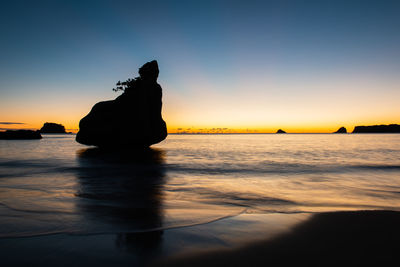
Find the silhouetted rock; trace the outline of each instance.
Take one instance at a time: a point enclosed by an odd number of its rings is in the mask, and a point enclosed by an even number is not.
[[[0,132],[0,139],[10,140],[27,139],[41,139],[42,137],[40,133],[40,131],[24,130],[8,130],[4,132]]]
[[[396,124],[391,124],[389,125],[382,125],[362,126],[356,126],[353,131],[352,133],[400,133],[400,125]]]
[[[153,144],[160,142],[166,138],[167,134],[166,124],[162,118],[161,112],[162,106],[162,88],[157,82],[159,71],[157,61],[152,61],[143,65],[139,70],[140,77],[122,83],[125,87],[125,92],[114,100],[100,102],[94,105],[91,111],[86,117],[82,118],[79,125],[80,129],[76,137],[76,141],[82,144],[103,147],[117,148],[124,147],[147,147]],[[119,81],[117,85],[122,85]]]
[[[41,133],[66,133],[65,128],[63,125],[55,123],[52,123],[46,122],[40,130]]]
[[[281,129],[280,129],[275,133],[287,133]]]
[[[347,129],[344,127],[339,128],[336,132],[333,133],[347,133]]]

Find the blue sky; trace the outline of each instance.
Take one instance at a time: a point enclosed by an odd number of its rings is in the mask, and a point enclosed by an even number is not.
[[[393,99],[399,99],[400,43],[400,1],[324,1],[76,1],[3,1],[0,16],[1,41],[0,50],[0,121],[27,122],[27,127],[38,128],[43,122],[51,120],[66,124],[67,128],[76,128],[79,121],[97,101],[114,98],[118,95],[111,90],[116,81],[136,76],[138,67],[150,60],[157,59],[160,66],[159,82],[164,90],[164,116],[171,127],[215,127],[269,129],[286,127],[294,130],[319,128],[326,131],[344,125],[350,127],[358,123],[393,122],[400,114],[400,109]]]

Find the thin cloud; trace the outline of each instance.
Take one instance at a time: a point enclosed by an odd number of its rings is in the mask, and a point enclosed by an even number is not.
[[[0,126],[0,131],[15,130],[35,130],[37,129],[31,128],[1,128]]]
[[[18,125],[25,124],[27,123],[15,122],[0,122],[0,124],[5,125]]]

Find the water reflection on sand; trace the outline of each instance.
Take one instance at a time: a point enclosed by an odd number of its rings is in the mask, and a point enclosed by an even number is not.
[[[136,151],[127,150],[113,151],[102,150],[97,148],[79,150],[77,159],[79,166],[77,176],[79,185],[76,195],[78,199],[76,204],[86,221],[95,221],[97,225],[109,225],[110,233],[118,229],[121,233],[117,233],[116,246],[122,249],[131,249],[144,251],[148,249],[155,250],[162,238],[163,217],[163,187],[165,183],[165,152],[160,149],[147,149]]]

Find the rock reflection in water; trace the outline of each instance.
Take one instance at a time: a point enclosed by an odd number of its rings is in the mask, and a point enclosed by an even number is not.
[[[146,250],[146,247],[156,248],[161,241],[162,231],[158,230],[162,227],[163,212],[162,205],[163,194],[162,189],[165,182],[164,151],[157,149],[150,148],[138,151],[109,151],[96,148],[90,148],[78,151],[78,160],[79,166],[78,177],[79,189],[76,194],[78,201],[77,208],[81,211],[86,223],[92,222],[102,229],[106,229],[106,232],[112,232],[117,233],[117,247],[129,249],[133,247]]]

